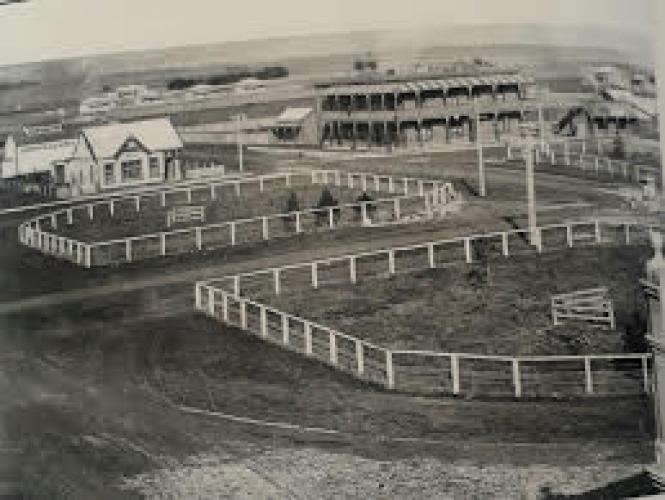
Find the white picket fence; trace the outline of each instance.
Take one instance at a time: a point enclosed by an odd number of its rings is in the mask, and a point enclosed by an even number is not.
[[[199,282],[195,286],[195,308],[224,323],[242,328],[264,339],[328,364],[357,378],[407,393],[486,395],[521,397],[636,394],[650,391],[649,353],[547,356],[504,356],[412,350],[393,350],[266,305],[250,298],[253,290],[269,288],[275,296],[285,293],[287,286],[318,288],[333,283],[357,283],[360,279],[390,276],[396,273],[437,267],[457,263],[473,263],[473,245],[479,241],[496,242],[496,257],[583,245],[648,243],[649,228],[632,222],[591,220],[538,227],[540,235],[558,234],[559,238],[540,238],[541,246],[534,249],[524,243],[528,230],[524,229],[475,235],[361,253],[267,269]],[[593,239],[586,238],[592,228]]]
[[[399,220],[417,214],[429,218],[434,217],[431,193],[445,186],[450,193],[456,192],[452,184],[437,180],[332,170],[314,170],[310,173],[290,172],[240,178],[224,181],[191,184],[181,187],[147,190],[129,197],[112,198],[70,207],[35,217],[20,224],[18,229],[19,241],[46,254],[65,259],[85,267],[133,261],[172,254],[200,251],[310,232],[315,224],[318,231],[322,217],[326,219],[325,229],[332,230],[342,226],[362,226],[370,210],[389,212],[390,219]],[[313,184],[361,189],[366,192],[388,193],[390,197],[357,203],[341,204],[335,207],[307,209],[196,226],[156,233],[145,234],[101,241],[85,242],[57,234],[59,224],[73,225],[75,217],[82,215],[93,222],[97,210],[104,209],[112,218],[119,203],[132,203],[137,213],[141,213],[146,202],[158,198],[160,207],[165,208],[176,197],[191,204],[195,196],[200,197],[201,192],[209,200],[217,199],[222,188],[232,187],[236,197],[251,184],[261,193],[272,188],[277,182],[288,188],[296,181],[304,181]]]

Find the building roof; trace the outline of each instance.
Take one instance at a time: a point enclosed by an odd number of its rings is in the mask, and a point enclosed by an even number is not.
[[[312,112],[312,108],[308,107],[288,107],[276,118],[277,124],[292,123],[300,123]]]
[[[64,160],[72,156],[77,143],[77,139],[63,139],[61,140],[38,143],[20,146],[17,151],[17,175],[24,175],[43,170],[49,169],[52,163]]]
[[[94,156],[98,158],[110,157],[115,155],[127,140],[131,137],[139,141],[143,146],[152,151],[172,149],[179,149],[183,147],[182,141],[168,117],[125,123],[116,123],[92,127],[84,128],[82,132],[88,143]]]
[[[526,83],[533,83],[533,78],[518,74],[496,74],[490,75],[444,78],[445,79],[416,79],[407,82],[391,83],[382,82],[357,84],[351,85],[332,86],[323,90],[323,95],[346,93],[350,94],[371,93],[412,92],[426,90],[445,90],[450,88],[483,85],[517,84]]]

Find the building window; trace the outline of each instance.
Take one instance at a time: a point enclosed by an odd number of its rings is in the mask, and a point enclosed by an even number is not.
[[[111,185],[115,183],[115,176],[114,163],[106,163],[104,166],[104,176],[105,184],[107,185]]]
[[[122,169],[122,182],[130,181],[139,180],[143,178],[142,171],[142,162],[139,160],[132,160],[126,161],[121,163]]]
[[[149,174],[151,178],[161,178],[160,163],[159,157],[154,156],[149,158]]]

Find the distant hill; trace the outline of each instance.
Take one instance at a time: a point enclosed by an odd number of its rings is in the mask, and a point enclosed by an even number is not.
[[[168,77],[196,74],[218,73],[231,66],[257,66],[265,64],[281,64],[288,67],[293,77],[305,77],[349,69],[353,55],[370,51],[378,57],[404,61],[415,59],[434,62],[459,57],[482,56],[493,60],[533,64],[568,61],[630,62],[652,66],[651,46],[647,39],[634,34],[590,27],[559,27],[528,25],[478,25],[436,29],[336,33],[209,44],[118,53],[0,67],[0,84],[6,91],[0,92],[0,111],[17,106],[71,105],[82,97],[98,91],[103,84],[114,85],[125,83],[158,83]],[[28,87],[16,82],[32,82]]]

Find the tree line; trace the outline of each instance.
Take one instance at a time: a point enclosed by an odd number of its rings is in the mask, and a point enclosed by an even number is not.
[[[171,79],[167,83],[168,90],[184,90],[200,84],[215,85],[227,85],[235,83],[244,79],[253,77],[262,80],[274,79],[287,77],[290,74],[288,68],[281,66],[266,66],[256,70],[244,69],[222,74],[218,74],[205,77],[179,77]]]

